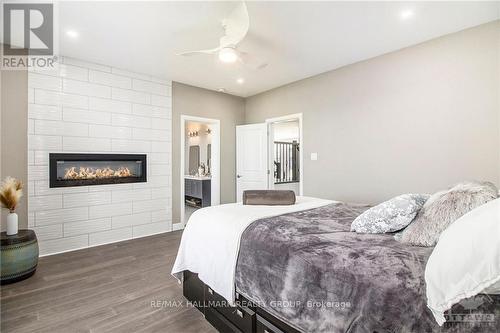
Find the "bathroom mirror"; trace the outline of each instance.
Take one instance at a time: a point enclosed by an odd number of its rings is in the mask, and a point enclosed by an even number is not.
[[[210,170],[211,164],[211,144],[208,144],[207,147],[207,161],[206,163],[209,170]]]
[[[189,147],[189,173],[190,175],[194,175],[198,172],[198,168],[200,163],[200,148],[198,145],[194,145]]]

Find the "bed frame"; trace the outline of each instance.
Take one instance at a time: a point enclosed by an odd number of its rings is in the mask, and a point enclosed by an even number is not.
[[[197,274],[186,271],[184,272],[183,291],[184,297],[195,306],[198,310],[204,314],[206,320],[221,333],[300,333],[297,330],[250,302],[241,295],[237,294],[235,307],[228,305],[226,300],[201,281]]]

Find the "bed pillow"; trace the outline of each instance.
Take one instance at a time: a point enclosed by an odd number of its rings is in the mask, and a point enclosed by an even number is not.
[[[402,229],[411,223],[430,195],[424,194],[404,194],[393,198],[369,209],[356,218],[351,225],[351,230],[360,233],[381,233],[394,232]]]
[[[456,185],[448,190],[436,193],[428,199],[416,217],[408,227],[400,233],[395,236],[396,240],[405,243],[418,246],[434,246],[438,240],[439,236],[448,226],[466,213],[496,198],[497,198],[498,189],[492,183],[486,182],[464,182]]]
[[[496,199],[469,212],[457,220],[442,233],[437,244],[427,262],[425,272],[427,303],[439,325],[445,322],[444,312],[463,299],[471,297],[481,293],[500,293],[500,199]]]

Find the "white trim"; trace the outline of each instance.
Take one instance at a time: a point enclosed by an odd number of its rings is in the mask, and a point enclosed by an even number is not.
[[[180,148],[180,171],[179,175],[180,185],[180,222],[173,224],[173,230],[181,230],[185,225],[184,217],[185,212],[184,201],[185,190],[184,186],[185,152],[185,125],[186,121],[191,121],[207,123],[212,125],[212,148],[211,152],[212,156],[212,171],[213,169],[211,180],[211,205],[220,205],[220,125],[220,119],[215,119],[184,115],[180,115],[180,129],[181,141]]]
[[[298,119],[299,123],[299,140],[300,148],[299,152],[300,160],[300,164],[299,175],[300,179],[299,186],[299,195],[304,195],[303,191],[304,177],[304,152],[303,129],[303,113],[297,113],[273,118],[266,119],[265,121],[268,125],[268,141],[271,146],[271,138],[269,135],[271,131],[270,129],[272,123],[280,122],[290,120],[294,120]],[[272,149],[268,149],[268,164],[269,170],[273,170],[272,159],[270,155],[272,153]],[[270,184],[269,188],[273,188],[272,173],[270,171],[268,183]]]

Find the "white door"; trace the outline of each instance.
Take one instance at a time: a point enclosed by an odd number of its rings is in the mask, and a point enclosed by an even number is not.
[[[237,162],[236,174],[237,192],[236,202],[242,202],[242,192],[246,190],[258,189],[262,190],[268,188],[267,161],[267,123],[260,124],[242,125],[236,127],[237,150],[236,154]]]

